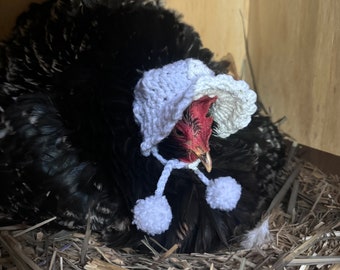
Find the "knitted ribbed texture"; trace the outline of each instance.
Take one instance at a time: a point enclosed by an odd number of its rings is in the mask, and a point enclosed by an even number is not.
[[[213,72],[200,61],[191,59],[187,59],[170,64],[158,69],[155,69],[145,72],[143,77],[136,85],[134,93],[135,97],[133,105],[133,111],[137,121],[141,127],[141,131],[144,137],[144,141],[141,145],[141,150],[144,155],[148,156],[152,148],[169,135],[174,126],[182,117],[183,112],[190,104],[193,100],[194,96],[194,92],[190,91],[191,85],[195,83],[198,78],[202,76],[213,76]]]
[[[223,74],[212,77],[200,77],[193,86],[195,94],[194,100],[206,95],[211,97],[216,96],[218,97],[215,103],[213,103],[210,112],[214,120],[218,125],[214,131],[216,136],[223,138],[225,138],[243,128],[247,126],[251,120],[251,115],[254,114],[257,108],[255,103],[257,98],[255,91],[250,90],[248,85],[245,81],[239,80],[238,81],[234,80],[232,76]]]
[[[143,141],[141,145],[141,151],[143,155],[149,156],[151,149],[168,136],[175,125],[182,117],[184,110],[190,105],[192,101],[198,99],[204,95],[217,96],[217,100],[212,106],[210,112],[215,121],[218,125],[215,131],[216,135],[224,138],[244,127],[250,122],[251,116],[256,110],[256,95],[244,81],[236,81],[230,76],[225,74],[216,76],[203,62],[193,59],[181,60],[158,69],[154,69],[146,72],[136,86],[134,92],[135,97],[133,105],[133,110],[137,123],[140,125],[143,136]]]

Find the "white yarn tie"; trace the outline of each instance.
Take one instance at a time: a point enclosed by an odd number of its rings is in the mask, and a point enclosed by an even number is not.
[[[162,196],[164,192],[165,187],[169,177],[173,169],[181,169],[186,167],[187,165],[187,164],[178,160],[169,160],[166,164],[160,177],[157,184],[157,188],[155,192],[155,196]]]
[[[159,234],[164,232],[169,228],[172,218],[171,209],[164,194],[165,187],[173,169],[181,169],[186,168],[192,170],[207,187],[206,196],[207,203],[214,209],[229,211],[235,208],[241,195],[241,187],[232,177],[221,177],[210,181],[198,168],[200,160],[194,162],[189,164],[175,159],[169,160],[164,159],[158,152],[157,148],[153,148],[150,152],[165,166],[157,183],[157,187],[154,195],[145,198],[137,200],[136,204],[133,210],[134,218],[132,223],[136,225],[138,229],[142,230],[151,235]]]
[[[208,186],[210,181],[199,169],[195,169],[192,171],[194,171],[203,183],[207,186]]]

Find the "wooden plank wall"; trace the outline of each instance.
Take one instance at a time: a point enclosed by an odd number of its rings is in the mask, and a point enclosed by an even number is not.
[[[215,53],[215,58],[218,59],[225,57],[228,53],[232,54],[236,63],[236,65],[240,73],[244,65],[245,57],[245,52],[244,33],[242,23],[244,20],[245,32],[247,32],[248,22],[248,16],[249,0],[240,0],[236,1],[232,0],[166,0],[167,6],[172,9],[174,9],[183,14],[183,20],[191,25],[193,25],[195,29],[201,36],[203,44]]]
[[[253,65],[255,78],[258,90],[265,105],[271,111],[274,121],[285,115],[289,119],[281,128],[299,142],[308,146],[338,155],[340,154],[340,54],[340,1],[336,0],[237,0],[166,0],[168,7],[175,9],[184,15],[184,20],[194,26],[201,35],[204,45],[214,51],[217,58],[221,58],[229,53],[233,54],[239,73],[243,73],[246,80],[251,82],[246,58],[241,13],[244,18],[246,34],[249,42],[250,58]],[[12,26],[18,13],[28,5],[28,1],[22,0],[0,0],[0,38],[4,37]]]
[[[254,68],[255,77],[259,91],[264,103],[270,108],[274,119],[284,115],[289,119],[283,126],[284,130],[302,144],[338,155],[340,155],[340,16],[340,0],[275,0],[250,1],[248,37],[251,58]]]

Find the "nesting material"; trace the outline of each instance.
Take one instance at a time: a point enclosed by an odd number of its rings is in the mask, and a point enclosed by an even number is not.
[[[296,174],[295,178],[289,188],[284,192],[280,192],[280,198],[275,201],[267,216],[271,236],[271,240],[260,247],[248,249],[233,245],[226,249],[214,253],[196,254],[176,254],[177,246],[160,253],[154,250],[150,243],[154,241],[151,237],[143,241],[144,245],[151,251],[147,254],[138,254],[133,250],[129,249],[117,250],[106,247],[102,244],[96,234],[89,236],[76,232],[60,231],[56,232],[48,231],[43,223],[30,228],[24,228],[19,225],[0,228],[0,269],[78,269],[97,270],[148,269],[299,269],[339,269],[340,261],[340,180],[338,175],[329,175],[319,170],[315,165],[296,159],[292,158],[280,175],[278,180],[282,184]],[[85,256],[83,265],[81,253]],[[300,173],[295,173],[298,166]]]

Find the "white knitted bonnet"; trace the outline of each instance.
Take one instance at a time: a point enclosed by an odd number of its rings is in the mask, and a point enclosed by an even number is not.
[[[186,59],[169,64],[157,69],[146,71],[135,87],[133,109],[136,121],[140,126],[143,139],[141,146],[141,153],[145,156],[149,156],[151,152],[165,167],[159,179],[155,195],[138,200],[133,210],[134,216],[134,224],[140,229],[151,235],[162,233],[167,230],[170,225],[172,217],[170,206],[163,194],[167,180],[173,169],[187,168],[193,170],[207,187],[206,199],[212,208],[229,211],[235,208],[241,194],[241,187],[234,179],[228,176],[212,180],[207,179],[203,173],[198,170],[199,161],[190,164],[175,160],[166,160],[157,152],[157,145],[170,134],[178,121],[182,118],[184,110],[194,101],[206,95],[212,97],[217,96],[217,101],[210,107],[210,113],[217,125],[212,136],[225,138],[248,125],[251,120],[251,116],[256,110],[256,95],[254,91],[250,90],[248,84],[241,80],[237,81],[227,74],[217,75],[202,62],[194,59]]]

